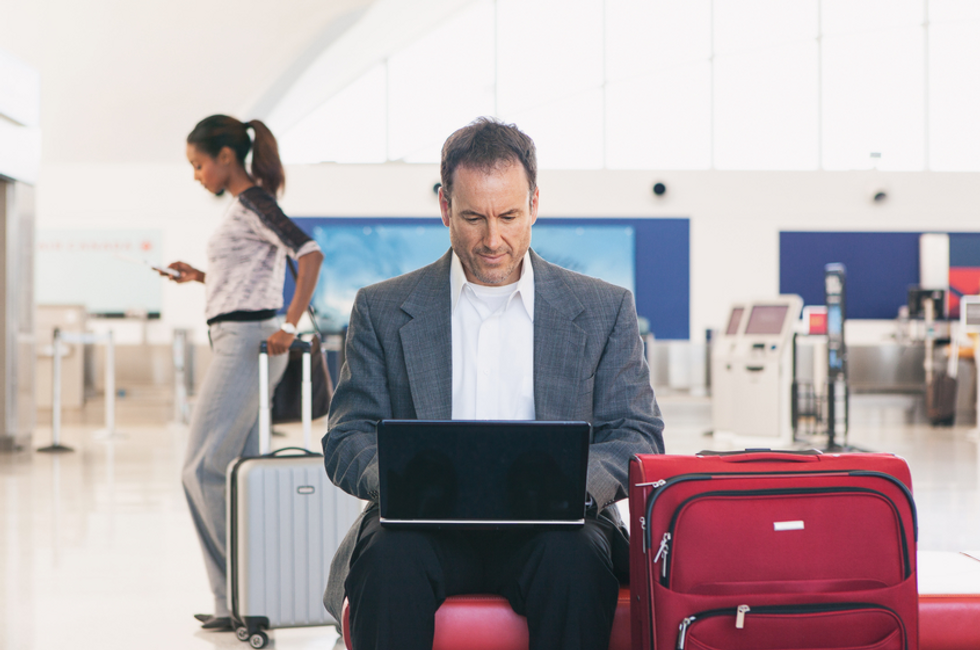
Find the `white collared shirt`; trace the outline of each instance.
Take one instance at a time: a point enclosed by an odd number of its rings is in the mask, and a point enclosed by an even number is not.
[[[452,418],[456,420],[466,419],[487,420],[531,420],[535,419],[533,367],[534,276],[529,254],[525,253],[519,282],[503,286],[488,286],[473,284],[467,280],[460,260],[454,251],[451,266],[452,322]]]

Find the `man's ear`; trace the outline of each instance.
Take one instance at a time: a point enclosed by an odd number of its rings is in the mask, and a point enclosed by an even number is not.
[[[539,194],[539,189],[540,188],[536,187],[531,195],[530,206],[530,217],[532,226],[535,222],[538,214]]]
[[[448,196],[445,192],[444,186],[441,186],[438,193],[441,215],[443,224],[448,228],[450,224],[450,215],[451,213],[450,200]]]

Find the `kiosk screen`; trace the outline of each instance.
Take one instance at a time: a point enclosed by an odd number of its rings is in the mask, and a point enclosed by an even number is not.
[[[745,332],[746,335],[778,335],[782,332],[787,313],[789,309],[789,305],[761,305],[759,306],[753,306]]]
[[[726,331],[726,336],[733,336],[737,334],[739,325],[745,309],[741,307],[734,307],[731,312]]]
[[[969,327],[975,327],[980,326],[980,303],[974,302],[965,302],[965,325]]]

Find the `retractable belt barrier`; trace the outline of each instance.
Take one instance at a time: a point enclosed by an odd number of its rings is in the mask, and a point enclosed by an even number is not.
[[[73,449],[61,444],[62,344],[87,344],[106,343],[105,367],[105,434],[111,438],[115,433],[115,377],[113,336],[111,331],[104,334],[98,334],[90,332],[64,332],[55,328],[53,336],[52,393],[52,444],[38,449],[39,452],[56,453],[74,451]]]

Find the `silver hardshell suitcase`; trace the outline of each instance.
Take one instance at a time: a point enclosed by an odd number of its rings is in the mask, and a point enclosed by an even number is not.
[[[327,478],[321,454],[309,451],[311,427],[310,343],[297,340],[293,345],[304,350],[302,396],[304,442],[307,449],[292,447],[269,452],[271,433],[269,403],[268,358],[264,342],[260,352],[260,457],[238,458],[230,464],[227,476],[228,513],[227,538],[230,607],[238,638],[256,648],[263,648],[269,640],[264,630],[275,628],[326,625],[340,626],[325,609],[322,601],[331,559],[344,536],[362,509],[362,502],[334,486]]]

